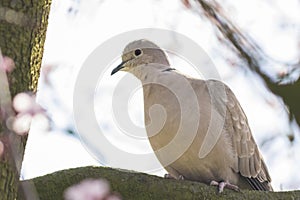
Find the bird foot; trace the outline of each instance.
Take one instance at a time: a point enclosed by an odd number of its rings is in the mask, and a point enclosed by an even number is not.
[[[165,173],[164,178],[169,179],[183,180],[184,180],[184,177],[181,175],[180,175],[177,177],[174,176],[170,174],[166,174]]]
[[[215,181],[211,181],[210,184],[212,186],[218,186],[218,192],[221,193],[223,192],[224,188],[226,188],[237,191],[240,191],[239,187],[235,185],[231,184],[227,181],[225,182],[223,181],[219,182]]]

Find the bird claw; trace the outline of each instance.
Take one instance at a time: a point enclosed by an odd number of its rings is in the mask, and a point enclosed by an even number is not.
[[[169,179],[183,180],[184,180],[184,177],[181,175],[177,176],[179,177],[174,177],[174,176],[170,174],[166,174],[165,173],[164,178]]]
[[[218,186],[218,192],[221,193],[223,192],[224,188],[226,188],[236,191],[240,191],[239,187],[228,182],[229,181],[224,182],[224,181],[219,182],[215,181],[211,181],[210,184],[212,186]]]
[[[165,174],[164,177],[166,179],[175,179],[172,175],[168,174]]]

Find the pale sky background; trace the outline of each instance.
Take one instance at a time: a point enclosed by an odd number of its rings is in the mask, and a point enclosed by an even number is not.
[[[234,55],[221,46],[210,23],[202,18],[195,12],[184,7],[180,1],[168,0],[147,0],[143,1],[135,0],[116,0],[112,1],[102,0],[69,0],[63,1],[53,0],[50,15],[43,61],[43,66],[52,66],[52,71],[47,77],[52,87],[45,83],[45,77],[41,77],[39,82],[38,101],[46,110],[53,123],[52,131],[40,131],[34,123],[30,132],[24,159],[21,178],[27,179],[64,169],[90,165],[100,165],[86,149],[85,149],[77,138],[63,132],[69,127],[74,126],[72,110],[73,102],[73,89],[77,74],[82,64],[87,57],[95,48],[108,39],[118,34],[140,28],[162,28],[176,31],[188,37],[196,42],[207,52],[219,71],[222,80],[233,90],[240,102],[248,118],[252,132],[262,152],[272,178],[272,184],[275,190],[300,189],[300,178],[298,170],[300,169],[300,158],[296,153],[300,151],[299,130],[295,128],[291,130],[288,125],[287,113],[282,105],[282,101],[268,92],[258,79],[250,73],[228,65],[225,59],[229,58],[234,59]],[[299,1],[293,0],[287,2],[283,0],[270,1],[264,0],[245,1],[221,0],[222,4],[231,17],[244,31],[258,42],[270,57],[285,62],[294,62],[299,54],[296,40],[300,30],[288,29],[283,29],[277,24],[286,20],[292,23],[299,24]],[[106,131],[108,136],[114,145],[131,152],[145,152],[152,151],[147,141],[133,141],[120,136],[121,132],[113,119],[111,109],[111,91],[124,74],[120,73],[116,77],[105,76],[95,95],[97,118],[102,129]],[[142,92],[138,90],[129,101],[129,114],[133,122],[141,126],[143,122]],[[193,76],[194,71],[181,66],[182,62],[173,57],[172,63],[179,69]],[[290,131],[297,131],[295,141],[292,145],[286,136]],[[269,73],[274,74],[281,70],[285,70],[281,65],[273,66]],[[117,58],[109,68],[110,72],[121,60]],[[160,175],[165,174],[162,170],[153,173]],[[113,167],[122,168],[122,163]],[[275,139],[264,142],[274,137]]]

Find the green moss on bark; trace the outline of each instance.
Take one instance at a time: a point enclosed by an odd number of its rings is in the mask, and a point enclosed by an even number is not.
[[[32,180],[28,180],[27,182],[33,181],[41,200],[56,200],[63,199],[63,193],[66,188],[87,178],[105,178],[111,183],[112,190],[120,194],[125,199],[149,200],[174,199],[200,199],[204,200],[225,199],[233,199],[231,200],[244,199],[254,200],[261,199],[287,199],[285,200],[300,199],[300,191],[280,192],[268,192],[244,190],[240,192],[231,191],[226,189],[222,194],[218,194],[216,187],[206,185],[198,182],[186,181],[180,181],[167,179],[147,174],[102,167],[83,167],[80,168],[65,170],[57,172],[41,177],[36,178]]]

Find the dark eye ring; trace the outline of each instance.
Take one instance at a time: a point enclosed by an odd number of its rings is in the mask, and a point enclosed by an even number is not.
[[[134,51],[134,55],[137,56],[141,55],[142,53],[141,49],[137,49]]]

